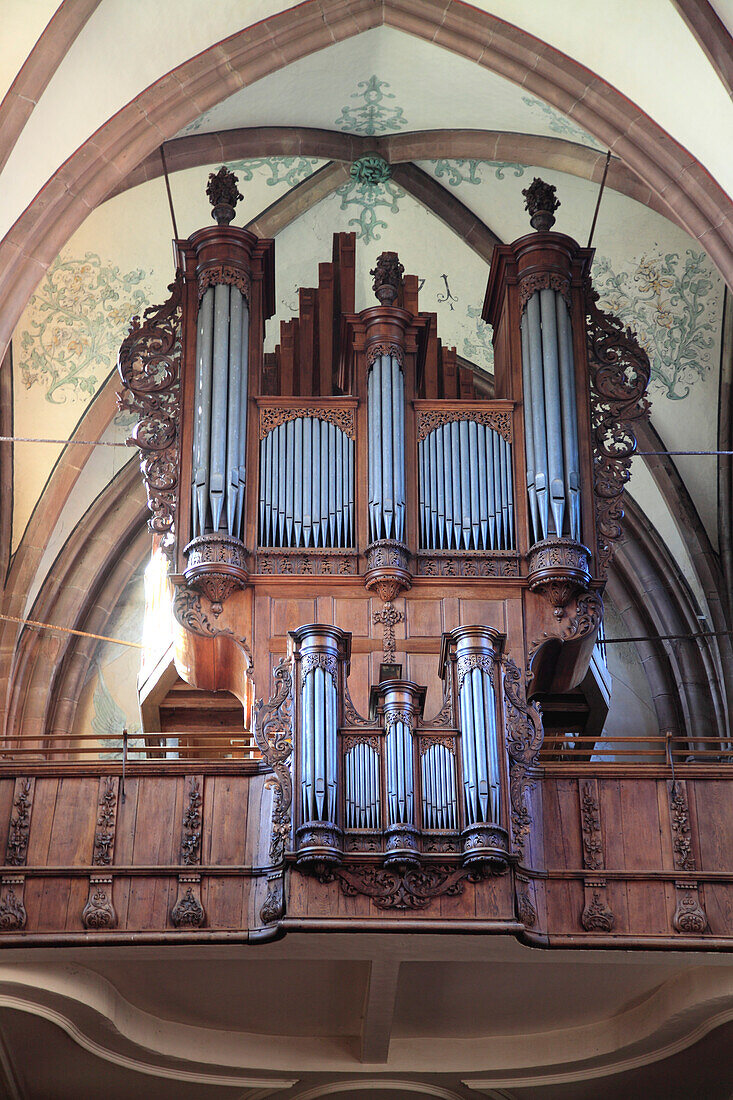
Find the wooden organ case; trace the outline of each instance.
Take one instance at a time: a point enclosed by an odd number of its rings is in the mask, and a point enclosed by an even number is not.
[[[207,188],[219,224],[176,243],[177,271],[170,300],[135,322],[119,354],[124,403],[140,415],[133,437],[140,450],[155,542],[167,556],[176,630],[174,661],[181,679],[205,692],[230,690],[252,712],[252,734],[270,778],[260,809],[270,883],[260,915],[262,923],[401,918],[477,920],[516,930],[519,901],[532,909],[525,873],[542,865],[541,797],[535,789],[543,730],[538,694],[572,690],[585,676],[602,617],[602,590],[621,515],[620,500],[634,444],[630,421],[646,414],[647,359],[617,320],[597,310],[589,276],[592,252],[553,230],[554,189],[537,180],[524,192],[534,232],[495,250],[482,316],[494,328],[494,384],[441,345],[434,314],[419,311],[416,276],[405,275],[396,252],[383,252],[372,272],[377,304],[355,313],[355,235],[335,234],[332,261],[318,265],[318,287],[299,290],[299,317],[282,324],[276,352],[264,354],[264,322],[274,314],[274,243],[230,226],[239,195],[234,177],[222,168]]]

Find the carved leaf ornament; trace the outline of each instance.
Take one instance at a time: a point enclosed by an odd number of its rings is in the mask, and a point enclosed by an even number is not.
[[[289,658],[282,658],[274,670],[275,689],[273,695],[266,704],[260,699],[253,708],[253,735],[265,762],[272,768],[274,775],[274,793],[270,849],[269,856],[272,864],[282,863],[291,827],[292,781],[289,765],[293,745],[292,724],[292,681],[291,662]]]
[[[530,705],[526,703],[520,670],[511,658],[502,657],[506,742],[510,768],[510,795],[512,830],[516,848],[521,858],[524,854],[524,844],[529,831],[531,820],[525,796],[534,787],[534,780],[529,771],[537,762],[544,735],[539,705],[535,703]]]

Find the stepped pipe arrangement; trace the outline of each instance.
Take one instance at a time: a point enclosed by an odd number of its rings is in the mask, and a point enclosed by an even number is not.
[[[349,662],[351,635],[335,627],[312,623],[290,633],[295,660],[297,687],[296,752],[301,824],[296,831],[297,861],[299,865],[337,863],[342,857],[342,832],[338,824],[338,756],[337,737],[342,663]]]
[[[413,733],[423,709],[426,689],[410,681],[394,679],[384,681],[372,689],[372,706],[381,716],[385,728],[384,748],[385,756],[386,796],[385,865],[414,863],[419,861],[418,829],[416,818],[416,771]]]
[[[336,425],[314,415],[291,418],[272,429],[260,442],[259,540],[261,546],[272,547],[336,548],[353,546],[355,534],[354,495],[354,441]]]
[[[456,686],[460,731],[464,826],[461,836],[464,863],[505,862],[508,849],[508,836],[500,824],[503,815],[502,798],[502,777],[505,755],[500,743],[495,686],[495,662],[500,650],[502,638],[498,631],[486,626],[464,626],[444,635],[440,674],[445,675],[445,663],[449,658],[454,664],[453,681]]]
[[[418,442],[419,503],[421,547],[427,549],[490,551],[512,549],[515,544],[511,445],[494,429],[470,419],[460,419],[440,425]]]

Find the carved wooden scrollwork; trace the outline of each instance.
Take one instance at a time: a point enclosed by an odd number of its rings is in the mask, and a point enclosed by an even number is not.
[[[88,899],[82,912],[82,923],[86,929],[98,931],[114,928],[117,922],[116,914],[112,902],[112,876],[91,876],[89,882],[89,892]]]
[[[117,808],[118,778],[110,776],[100,779],[97,825],[94,839],[92,863],[98,866],[107,866],[112,863],[114,850],[116,816]]]
[[[551,289],[560,293],[568,305],[570,305],[569,280],[559,274],[544,271],[531,274],[522,280],[519,287],[519,299],[520,309],[523,310],[529,300],[536,291],[546,289]]]
[[[199,895],[200,889],[200,875],[180,875],[179,880],[179,890],[177,900],[171,911],[170,917],[175,929],[186,928],[193,929],[201,927],[205,922],[206,916],[204,908]]]
[[[292,782],[289,764],[293,746],[292,723],[292,681],[291,662],[289,658],[282,658],[274,670],[275,690],[267,704],[260,699],[253,708],[253,735],[264,760],[273,770],[274,793],[269,858],[272,864],[282,863],[291,828]]]
[[[402,367],[404,360],[404,351],[400,346],[392,343],[375,342],[370,345],[367,350],[367,366],[370,367],[375,360],[383,356],[389,356],[395,358]]]
[[[421,410],[417,412],[417,438],[419,442],[427,437],[432,431],[444,424],[455,421],[470,421],[487,426],[498,433],[510,444],[513,440],[512,417],[511,411],[495,410],[458,410]]]
[[[504,656],[502,660],[506,743],[510,767],[510,794],[512,831],[515,848],[523,859],[525,841],[529,831],[531,820],[526,800],[527,792],[533,788],[535,781],[529,771],[537,762],[544,734],[539,706],[535,703],[527,704],[520,670],[510,657]]]
[[[243,297],[249,300],[251,291],[250,279],[242,269],[232,265],[220,264],[205,268],[198,277],[198,298],[201,299],[209,287],[219,284],[234,286],[239,290]]]
[[[146,489],[149,509],[153,515],[148,524],[151,530],[164,536],[172,534],[178,486],[179,413],[182,309],[181,305],[182,281],[179,275],[170,286],[171,296],[163,305],[150,307],[144,311],[142,319],[134,317],[128,334],[121,346],[118,357],[118,371],[125,387],[118,399],[119,408],[138,414],[138,419],[129,442],[139,448],[141,470]],[[162,544],[167,552],[172,552],[172,538],[164,539]]]
[[[285,422],[297,419],[309,417],[325,421],[333,424],[343,432],[349,438],[353,440],[356,434],[354,408],[299,407],[264,406],[260,408],[259,431],[259,438],[263,439],[274,429]]]
[[[22,866],[26,861],[35,780],[31,777],[26,777],[16,779],[14,791],[13,812],[10,819],[6,853],[6,864],[12,866]]]
[[[456,896],[463,893],[466,882],[476,883],[485,878],[486,874],[479,870],[447,864],[432,864],[428,866],[409,867],[405,869],[368,866],[341,867],[329,868],[319,877],[321,882],[331,882],[338,879],[343,893],[348,896],[367,895],[379,909],[415,910],[424,909],[440,896]]]
[[[345,679],[344,683],[343,700],[343,721],[346,726],[371,726],[373,723],[366,719],[357,711],[350,694],[348,684],[348,680]]]
[[[616,317],[599,309],[596,303],[599,296],[588,280],[586,287],[587,342],[591,387],[591,413],[594,450],[594,487],[596,499],[597,550],[596,571],[599,578],[605,578],[614,550],[614,545],[620,536],[623,513],[621,502],[624,486],[629,479],[631,459],[637,447],[632,424],[649,416],[650,406],[645,394],[650,379],[650,362],[634,333]]]
[[[334,655],[323,653],[307,653],[301,659],[301,685],[303,684],[308,673],[315,668],[320,668],[331,677],[334,687],[338,692],[338,663],[337,659]]]
[[[440,745],[446,748],[451,754],[456,755],[456,741],[454,737],[450,735],[422,735],[419,739],[419,755],[422,756],[431,748],[436,745]]]
[[[186,587],[176,585],[173,602],[173,611],[176,621],[187,630],[194,634],[204,637],[213,637],[224,634],[232,637],[245,654],[248,660],[247,677],[251,679],[254,668],[254,661],[250,646],[244,637],[235,635],[231,629],[224,627],[215,627],[202,608],[200,595]]]
[[[474,669],[477,668],[484,672],[490,679],[493,679],[493,670],[494,660],[490,654],[485,653],[483,654],[470,654],[462,656],[458,659],[456,671],[457,679],[457,690],[460,693],[466,675]]]

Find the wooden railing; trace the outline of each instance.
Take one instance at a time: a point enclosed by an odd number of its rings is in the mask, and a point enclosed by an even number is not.
[[[47,735],[40,738],[31,736],[0,743],[0,768],[7,771],[2,765],[16,765],[16,771],[30,764],[35,765],[66,763],[88,764],[97,762],[104,766],[111,761],[130,763],[153,760],[160,764],[187,761],[258,761],[261,756],[250,731],[233,736],[230,731],[215,730],[208,731],[177,731],[111,734]]]

